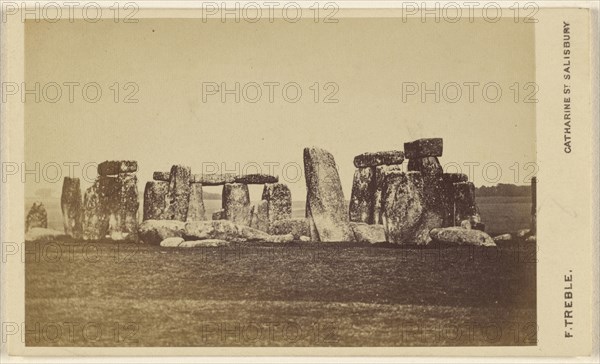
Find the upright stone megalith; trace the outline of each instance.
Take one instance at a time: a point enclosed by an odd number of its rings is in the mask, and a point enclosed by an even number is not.
[[[373,209],[373,224],[382,224],[382,194],[384,185],[385,175],[392,172],[402,172],[402,166],[398,164],[399,165],[385,165],[377,166],[375,170],[375,187]]]
[[[164,181],[150,181],[145,184],[144,197],[143,220],[166,220],[166,212],[168,193],[169,187],[169,183]]]
[[[290,219],[292,212],[292,203],[291,192],[288,186],[282,183],[266,183],[263,188],[262,199],[267,202],[268,222],[272,223],[276,221]]]
[[[201,183],[192,183],[191,187],[187,217],[187,221],[199,221],[206,220],[205,212],[205,208],[203,200],[203,187]]]
[[[307,214],[310,214],[309,220],[314,226],[320,242],[345,242],[354,241],[354,235],[350,227],[346,205],[337,168],[333,156],[322,148],[304,148],[304,163],[307,192]],[[316,238],[311,235],[312,241]]]
[[[374,224],[374,211],[376,184],[375,171],[377,167],[361,167],[356,169],[354,176],[349,207],[349,220],[352,222],[358,222],[370,224]]]
[[[112,233],[112,238],[115,240],[123,240],[138,241],[138,215],[139,205],[137,183],[137,177],[135,174],[127,173],[120,173],[117,178],[117,182],[119,187],[119,199],[117,211],[117,227]]]
[[[420,225],[425,207],[423,197],[423,179],[420,172],[412,172],[404,173],[395,171],[386,174],[382,194],[382,220],[387,242],[405,245],[414,243],[420,231]]]
[[[171,220],[186,221],[188,212],[191,189],[190,183],[191,175],[190,167],[178,165],[174,165],[171,169],[169,185],[169,190],[167,200],[166,215],[165,219]]]
[[[48,228],[47,221],[47,212],[42,202],[34,202],[28,213],[26,217],[25,224],[25,232],[27,232],[33,228]]]
[[[77,239],[82,237],[82,196],[79,178],[65,177],[63,181],[61,200],[61,208],[63,219],[63,223],[65,234],[69,236]]]
[[[222,201],[222,207],[224,211],[224,215],[225,219],[240,225],[250,226],[251,216],[250,212],[251,207],[248,187],[246,184],[236,183],[228,183],[223,186]]]
[[[468,220],[472,218],[479,220],[479,212],[475,198],[475,185],[471,182],[459,182],[454,184],[454,222],[456,226],[460,226],[463,220]]]

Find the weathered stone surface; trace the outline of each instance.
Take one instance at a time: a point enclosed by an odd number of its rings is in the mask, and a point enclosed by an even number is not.
[[[234,183],[236,178],[238,175],[234,173],[227,173],[225,174],[196,174],[192,175],[192,180],[191,178],[192,183],[200,183],[206,186],[214,186],[223,185],[227,183]]]
[[[53,241],[68,238],[63,232],[51,229],[39,227],[31,227],[25,234],[25,242],[34,242]]]
[[[499,235],[493,238],[493,240],[497,242],[500,241],[509,241],[513,239],[512,235],[508,233],[500,235]]]
[[[386,242],[385,231],[384,227],[381,225],[369,225],[365,223],[361,223],[351,222],[350,226],[355,236],[355,241],[363,243],[369,243],[373,244]]]
[[[382,211],[381,207],[382,199],[382,192],[384,184],[384,179],[386,174],[394,171],[403,172],[402,165],[383,165],[375,168],[375,187],[373,209],[373,224],[382,224]]]
[[[362,168],[357,168],[354,175],[351,196],[349,206],[349,220],[352,222],[361,222],[369,224],[373,224],[374,220],[373,216],[375,201],[376,182],[375,173],[375,167],[366,167]]]
[[[267,215],[269,223],[272,223],[276,221],[290,219],[292,212],[292,201],[291,192],[286,184],[279,183],[266,183],[264,186],[262,196],[262,200],[267,201],[268,214]]]
[[[190,167],[178,165],[174,165],[171,169],[170,176],[169,187],[166,210],[166,219],[173,220],[186,221],[188,212],[191,189],[190,181],[191,175]]]
[[[303,235],[299,237],[299,240],[302,242],[310,242],[311,240],[312,239],[308,236]]]
[[[531,235],[531,230],[529,229],[519,229],[516,234],[518,238],[523,238],[527,236]]]
[[[438,191],[436,195],[438,198],[438,204],[439,208],[438,211],[442,213],[444,220],[442,227],[448,227],[455,226],[456,222],[454,216],[454,193],[455,195],[454,183],[467,182],[468,178],[466,174],[458,173],[445,173],[441,175],[441,182],[435,185]]]
[[[468,177],[466,174],[460,173],[444,173],[443,176],[442,176],[445,182],[450,184],[462,182],[468,182]]]
[[[269,232],[269,208],[267,200],[262,200],[257,203],[252,205],[250,214],[251,214],[250,228],[251,227],[265,232]]]
[[[270,227],[270,233],[278,235],[292,234],[295,239],[298,239],[302,236],[310,236],[310,228],[309,224],[308,219],[304,218],[293,218],[289,219],[283,220],[278,220],[273,222]]]
[[[279,177],[265,174],[248,174],[246,175],[242,175],[235,177],[234,181],[235,183],[252,184],[273,184],[279,182]]]
[[[164,181],[148,181],[146,185],[144,193],[143,220],[161,220],[166,218],[167,199],[169,187],[169,183]]]
[[[170,180],[170,172],[159,171],[155,171],[154,173],[153,171],[153,180],[158,181],[164,181],[169,182]]]
[[[205,208],[203,198],[203,188],[202,184],[195,183],[191,185],[190,196],[187,217],[187,221],[191,221],[206,220],[205,212]]]
[[[307,198],[305,210],[305,217],[308,222],[309,228],[309,236],[311,237],[311,241],[314,242],[319,242],[320,240],[319,235],[310,210],[310,206],[308,198]],[[308,196],[308,191],[307,194]]]
[[[82,229],[82,196],[79,178],[64,177],[61,196],[61,208],[63,219],[63,223],[65,234],[78,239],[82,237],[83,230]]]
[[[116,207],[116,217],[117,223],[111,232],[110,230],[112,240],[118,240],[137,241],[139,198],[138,200],[137,178],[134,174],[122,173],[118,175],[116,182],[119,186],[117,206]]]
[[[532,235],[528,236],[525,240],[525,242],[530,243],[535,243],[537,241],[536,236],[537,235]]]
[[[293,239],[292,235],[271,235],[262,231],[243,225],[236,224],[231,221],[225,220],[215,220],[211,221],[199,221],[189,222],[185,224],[185,236],[186,240],[195,240],[218,239],[237,242],[250,241],[281,242],[290,238]]]
[[[420,220],[415,229],[415,233],[413,241],[416,245],[426,245],[431,242],[430,231],[435,228],[441,228],[443,225],[443,218],[437,213],[433,211],[424,211],[424,212]]]
[[[26,217],[25,226],[25,230],[26,232],[33,228],[47,228],[47,212],[42,202],[34,202],[28,213]]]
[[[177,247],[182,243],[184,242],[184,239],[180,237],[170,237],[161,241],[160,244],[161,247]]]
[[[305,175],[307,190],[307,202],[310,208],[309,211],[317,232],[319,241],[324,242],[331,242],[354,241],[354,235],[349,225],[349,221],[347,210],[338,172],[333,156],[328,152],[319,148],[304,148],[304,159]]]
[[[203,240],[198,240],[184,241],[177,247],[184,248],[208,247],[213,247],[228,246],[232,243],[230,242],[225,240],[219,239],[207,239]]]
[[[354,158],[354,165],[356,168],[371,167],[375,167],[381,165],[395,165],[402,164],[404,160],[404,151],[383,151],[381,152],[369,152],[359,155]]]
[[[98,173],[100,176],[117,175],[120,173],[131,173],[136,172],[138,168],[137,161],[130,161],[125,160],[121,161],[104,161],[98,165]]]
[[[410,159],[408,163],[408,171],[417,171],[422,173],[423,177],[428,176],[438,176],[443,173],[443,169],[437,157],[426,157],[422,158]]]
[[[224,210],[220,209],[222,210],[218,210],[214,212],[213,212],[212,216],[212,220],[225,220],[225,215]]]
[[[437,157],[442,156],[443,148],[443,138],[425,138],[423,139],[419,139],[412,142],[404,143],[404,150],[405,158],[409,159],[413,159],[429,157]]]
[[[479,216],[479,212],[475,200],[475,188],[472,182],[461,182],[453,184],[454,188],[454,225],[460,225],[461,221],[468,219],[473,216]]]
[[[115,213],[118,202],[118,187],[115,177],[103,176],[99,176],[96,180],[93,185],[86,189],[84,196],[82,226],[83,224],[83,240],[96,240],[105,238],[108,233],[110,224],[116,226],[116,218]]]
[[[224,211],[225,219],[229,220],[237,224],[249,226],[251,217],[250,212],[250,200],[248,187],[246,184],[234,183],[224,184],[222,196],[222,207]]]
[[[477,230],[468,230],[458,227],[451,227],[447,228],[436,228],[431,230],[430,234],[433,243],[437,243],[447,245],[467,245],[491,247],[495,247],[496,245],[493,239],[487,233]]]
[[[396,172],[391,172],[386,174],[384,182],[384,186],[382,194],[382,219],[387,242],[399,244],[416,244],[415,239],[424,210],[423,191],[423,180],[420,172],[410,172],[406,173]]]
[[[185,230],[185,222],[174,220],[145,220],[139,226],[138,233],[140,241],[146,244],[157,245],[164,240],[171,237],[183,237]]]
[[[267,238],[266,242],[273,243],[288,243],[293,241],[295,237],[291,234],[286,234],[284,235],[271,235]]]

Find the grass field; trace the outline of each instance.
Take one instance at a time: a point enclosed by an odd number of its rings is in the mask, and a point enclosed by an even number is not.
[[[26,344],[32,346],[374,346],[533,345],[536,339],[535,246],[515,243],[497,248],[403,249],[387,246],[295,243],[287,246],[247,243],[217,248],[181,249],[107,242],[87,243],[71,241],[56,243],[27,243],[26,280]]]

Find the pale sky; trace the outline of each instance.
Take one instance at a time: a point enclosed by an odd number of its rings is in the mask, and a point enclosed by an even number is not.
[[[69,103],[66,86],[62,86],[63,95],[57,103],[27,101],[25,123],[27,163],[99,162],[113,159],[137,159],[140,194],[155,170],[168,170],[172,164],[190,165],[194,173],[202,173],[202,166],[225,163],[228,169],[259,164],[266,173],[270,164],[279,163],[274,172],[291,187],[293,200],[305,200],[304,175],[297,179],[295,166],[302,166],[302,148],[315,145],[330,151],[337,161],[345,197],[349,198],[354,170],[353,157],[362,152],[403,149],[403,143],[425,137],[444,137],[444,154],[440,159],[442,165],[453,162],[463,166],[467,162],[496,163],[502,168],[501,183],[514,183],[514,164],[518,162],[522,173],[519,184],[523,184],[525,162],[535,162],[535,103],[515,102],[511,86],[519,82],[521,101],[528,92],[523,85],[535,81],[534,25],[514,22],[512,18],[495,23],[421,23],[418,18],[405,23],[393,18],[343,18],[336,24],[315,23],[309,18],[293,24],[278,19],[273,23],[222,23],[217,19],[204,23],[199,19],[141,19],[138,24],[67,22],[26,24],[26,84],[57,82],[99,83],[103,93],[99,103],[89,103],[82,99],[81,86],[75,89],[74,102]],[[435,103],[431,94],[423,104],[418,94],[402,101],[403,82],[425,83],[431,89],[437,81],[441,87],[453,81],[463,86],[461,101]],[[218,93],[202,100],[204,82],[226,83],[229,88],[254,82],[261,85],[262,97],[256,104],[243,100],[236,104],[231,94],[223,104]],[[496,82],[503,92],[500,102],[486,102],[481,94],[484,83]],[[287,102],[282,95],[282,85],[296,81],[303,93],[298,103]],[[138,103],[121,102],[132,89],[122,89],[126,82],[136,82]],[[336,103],[321,102],[333,88],[322,89],[328,81],[337,84]],[[484,180],[480,166],[472,178],[477,186],[495,184]],[[269,103],[267,82],[278,82],[273,103]],[[468,82],[477,82],[473,103],[468,102]],[[110,87],[117,81],[121,87],[118,104]],[[314,102],[314,83],[320,83],[319,103]],[[28,192],[47,185],[27,183]],[[251,189],[252,200],[259,199],[260,188]],[[288,163],[288,176],[283,176],[282,167]],[[255,88],[249,88],[248,98],[254,97]],[[52,186],[60,192],[61,182]]]

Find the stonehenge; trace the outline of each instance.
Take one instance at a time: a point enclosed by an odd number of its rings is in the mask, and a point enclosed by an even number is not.
[[[142,223],[138,223],[137,161],[106,161],[98,164],[98,178],[82,193],[79,179],[66,177],[63,182],[61,205],[65,235],[88,240],[105,239],[135,241],[168,247],[221,246],[220,241],[261,241],[275,243],[285,243],[293,241],[327,242],[390,243],[400,245],[461,244],[492,246],[494,241],[485,233],[475,198],[475,185],[462,173],[445,173],[438,159],[443,155],[443,139],[430,138],[404,143],[404,150],[366,152],[355,156],[353,162],[355,169],[349,203],[345,199],[336,163],[332,154],[322,148],[308,147],[303,150],[306,197],[305,218],[292,217],[292,197],[290,189],[275,176],[263,174],[194,174],[189,166],[173,165],[169,172],[155,171],[144,188]],[[203,186],[222,186],[221,209],[207,216],[203,192]],[[27,229],[48,227],[44,208],[35,204],[26,218]],[[251,203],[249,185],[264,185],[259,201]],[[532,209],[532,228],[535,229],[535,209]],[[408,162],[405,170],[403,164],[406,158]]]

